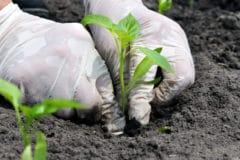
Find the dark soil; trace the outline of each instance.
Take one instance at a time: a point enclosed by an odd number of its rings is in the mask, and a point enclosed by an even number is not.
[[[209,160],[240,160],[240,0],[214,0],[210,1],[206,0],[196,1],[192,9],[188,6],[187,0],[175,0],[174,8],[165,14],[180,23],[187,33],[190,43],[196,67],[196,81],[194,85],[179,96],[174,100],[173,104],[165,108],[154,107],[150,124],[142,129],[141,133],[132,137],[125,135],[118,137],[111,137],[104,134],[99,124],[92,125],[92,126],[76,122],[66,121],[51,116],[43,120],[41,127],[47,136],[48,146],[48,160],[81,160],[85,159],[98,160],[138,159],[141,160],[198,160],[204,159]],[[0,109],[0,160],[10,159],[14,160],[18,159],[22,151],[22,142],[16,126],[14,111],[4,105]],[[51,11],[51,17],[62,22],[79,22],[84,12],[83,7],[81,7],[81,0],[46,0]],[[169,126],[171,130],[170,134],[164,134],[159,132],[159,127]],[[157,9],[157,4],[155,0],[148,0],[147,5],[153,9]]]

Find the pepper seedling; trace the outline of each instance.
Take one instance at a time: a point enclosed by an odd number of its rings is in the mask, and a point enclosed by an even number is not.
[[[51,114],[62,108],[71,108],[84,109],[85,106],[77,102],[72,100],[62,99],[44,99],[41,104],[37,104],[31,107],[30,106],[26,106],[20,103],[21,97],[21,92],[18,87],[11,83],[4,80],[0,79],[0,94],[7,100],[11,103],[14,108],[16,116],[18,127],[22,138],[24,143],[24,150],[21,157],[21,160],[46,160],[47,152],[47,146],[46,139],[44,133],[39,130],[38,125],[40,121],[43,117]],[[34,155],[34,159],[33,157],[31,144],[33,139],[36,135],[36,141]]]
[[[159,128],[159,132],[161,133],[170,134],[171,132],[171,128],[167,126]]]
[[[172,5],[172,0],[158,0],[159,4],[158,11],[160,13],[162,13],[170,9],[171,9]]]
[[[132,14],[128,14],[127,16],[120,20],[117,24],[113,23],[111,19],[107,17],[100,15],[87,15],[82,19],[81,24],[86,25],[93,24],[98,25],[108,30],[111,34],[115,42],[116,47],[120,65],[119,70],[119,75],[121,91],[121,103],[122,111],[125,111],[127,95],[130,90],[138,85],[143,84],[154,84],[160,81],[160,78],[150,81],[146,82],[141,80],[141,79],[149,70],[153,65],[157,65],[167,72],[173,72],[171,67],[166,58],[161,55],[162,48],[158,48],[154,50],[145,47],[139,46],[132,46],[133,42],[140,36],[140,24]],[[139,63],[134,72],[133,76],[127,84],[125,84],[124,69],[124,63],[128,56],[136,51],[139,51],[145,55],[145,58]]]

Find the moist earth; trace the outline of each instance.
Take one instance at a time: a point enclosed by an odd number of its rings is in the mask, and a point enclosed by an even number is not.
[[[165,14],[179,23],[185,29],[191,47],[196,69],[196,81],[194,85],[185,91],[174,100],[171,105],[165,107],[153,106],[153,110],[151,118],[150,124],[143,128],[139,134],[132,136],[125,135],[114,137],[105,134],[101,129],[100,124],[93,124],[91,125],[77,121],[67,121],[51,116],[44,119],[41,123],[41,129],[46,133],[48,144],[48,160],[81,160],[85,159],[96,160],[125,160],[129,159],[144,160],[200,160],[204,159],[209,160],[240,160],[240,0],[195,0],[193,5],[187,0],[175,0],[173,8]],[[14,111],[2,102],[0,109],[0,160],[13,160],[20,159],[23,144],[18,131],[15,119]],[[79,22],[84,14],[84,9],[82,4],[82,0],[46,0],[52,18],[60,22]],[[157,10],[157,4],[156,0],[149,0],[144,3],[153,10]],[[158,128],[168,126],[172,129],[169,134],[160,133]]]

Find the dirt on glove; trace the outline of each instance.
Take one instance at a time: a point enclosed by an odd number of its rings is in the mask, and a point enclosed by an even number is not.
[[[135,159],[158,160],[199,160],[203,159],[210,160],[240,160],[240,0],[214,0],[210,1],[204,0],[196,0],[192,8],[189,5],[188,0],[175,0],[173,8],[165,14],[179,23],[185,30],[189,39],[196,68],[196,81],[194,85],[176,98],[170,106],[163,108],[154,105],[150,123],[149,125],[143,128],[141,132],[133,136],[124,135],[119,137],[112,137],[104,134],[99,124],[90,125],[76,120],[72,121],[65,121],[52,116],[45,118],[41,123],[41,129],[46,133],[48,144],[48,160],[82,160],[86,159],[95,160],[119,160]],[[9,108],[3,101],[0,108],[0,160],[14,160],[19,159],[22,151],[23,143],[19,134],[13,109]],[[63,22],[79,22],[84,14],[82,0],[46,0],[48,6],[51,14],[51,18]],[[146,5],[155,10],[157,9],[157,0],[145,0]],[[159,132],[159,128],[169,126],[172,131],[167,134]]]

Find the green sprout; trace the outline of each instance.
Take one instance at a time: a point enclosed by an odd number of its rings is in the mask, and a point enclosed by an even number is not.
[[[167,126],[159,128],[159,132],[161,133],[170,134],[171,132],[171,128]]]
[[[111,34],[114,39],[119,59],[120,66],[119,73],[121,92],[121,103],[122,111],[125,111],[127,95],[130,90],[138,85],[143,84],[154,84],[160,81],[160,78],[150,81],[142,81],[141,79],[149,70],[153,65],[158,65],[163,69],[168,72],[172,72],[172,69],[166,58],[161,55],[160,54],[162,50],[160,47],[154,50],[145,47],[137,46],[133,46],[132,44],[140,35],[140,24],[132,14],[128,14],[128,15],[119,21],[118,24],[113,23],[112,20],[107,17],[100,15],[88,15],[83,18],[81,22],[84,25],[93,24],[98,25],[108,30]],[[124,68],[124,63],[126,59],[129,55],[135,51],[139,51],[145,55],[145,58],[139,63],[134,72],[134,74],[130,81],[125,85]]]
[[[31,107],[24,105],[20,103],[21,97],[21,92],[18,87],[11,83],[4,80],[0,79],[0,94],[7,100],[11,103],[14,108],[18,125],[19,131],[23,140],[24,144],[24,150],[21,157],[22,160],[46,160],[47,152],[46,136],[38,129],[38,125],[40,121],[43,117],[54,113],[58,110],[64,108],[73,108],[84,109],[85,106],[75,101],[63,99],[44,99],[41,104],[37,104]],[[36,135],[36,141],[34,153],[34,159],[33,157],[31,144]]]
[[[158,0],[159,4],[158,12],[161,13],[162,13],[170,9],[171,9],[172,5],[172,0]]]

